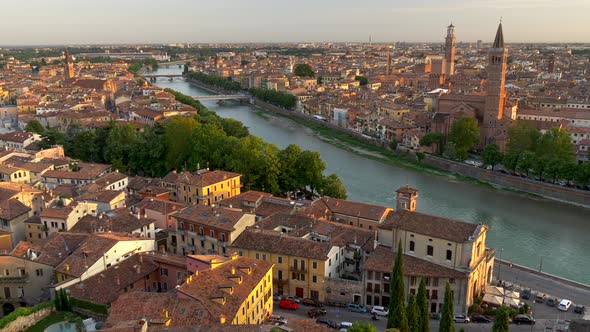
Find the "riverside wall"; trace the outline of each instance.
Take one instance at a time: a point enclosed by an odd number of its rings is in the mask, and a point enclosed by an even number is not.
[[[466,164],[456,162],[430,155],[427,155],[422,162],[433,167],[479,180],[480,181],[486,182],[552,199],[583,206],[590,207],[590,191],[585,191],[542,182],[500,173]]]
[[[555,200],[586,207],[590,207],[590,191],[585,191],[522,178],[492,171],[462,163],[449,160],[431,155],[427,155],[421,162],[432,167],[481,181]],[[254,98],[252,103],[265,111],[289,118],[298,118],[306,122],[318,124],[331,129],[344,133],[361,141],[387,148],[387,143],[382,141],[322,120],[316,119],[303,113],[289,110],[274,105]],[[194,80],[188,81],[198,87],[214,93],[221,94],[228,92],[223,89]]]

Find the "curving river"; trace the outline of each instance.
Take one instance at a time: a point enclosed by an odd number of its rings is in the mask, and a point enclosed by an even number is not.
[[[542,271],[585,283],[590,285],[590,210],[580,207],[488,188],[400,168],[339,148],[324,141],[311,130],[288,119],[264,113],[252,106],[229,101],[222,106],[213,101],[206,101],[205,106],[223,117],[229,117],[242,121],[251,133],[282,148],[290,144],[298,144],[303,149],[319,151],[327,166],[327,173],[336,173],[345,185],[351,200],[395,207],[395,190],[404,185],[408,184],[419,189],[418,211],[426,213],[469,222],[484,223],[490,227],[487,246],[498,248],[496,257],[537,269],[542,266]],[[170,88],[192,96],[210,94],[184,81],[171,81],[158,79],[157,85]],[[178,73],[182,69],[174,68],[160,68],[157,73]]]

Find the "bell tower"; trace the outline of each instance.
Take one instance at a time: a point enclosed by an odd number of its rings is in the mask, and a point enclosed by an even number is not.
[[[455,28],[452,22],[447,28],[447,35],[445,39],[445,60],[446,64],[445,73],[449,77],[454,75],[455,65],[455,51],[456,43]]]
[[[396,211],[400,212],[404,210],[411,211],[416,211],[418,198],[418,190],[407,185],[400,188],[396,191],[397,195],[396,198],[397,202]]]
[[[502,24],[500,21],[496,34],[492,48],[489,50],[488,59],[486,90],[485,105],[482,127],[483,127],[482,138],[481,142],[483,146],[494,143],[494,138],[498,120],[502,118],[506,96],[505,91],[505,76],[507,68],[507,50],[504,45]]]
[[[74,66],[72,62],[71,56],[70,56],[68,48],[66,48],[65,51],[65,55],[64,74],[65,80],[67,81],[71,80],[74,76],[75,75],[74,70]]]

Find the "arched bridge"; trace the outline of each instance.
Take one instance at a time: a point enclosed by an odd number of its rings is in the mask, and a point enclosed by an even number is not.
[[[216,95],[198,96],[194,96],[193,99],[201,101],[206,100],[248,100],[251,98],[247,95],[239,94],[235,94],[233,95]]]
[[[147,74],[149,75],[141,75],[141,77],[148,78],[168,78],[183,77],[183,74],[159,74],[153,75]]]

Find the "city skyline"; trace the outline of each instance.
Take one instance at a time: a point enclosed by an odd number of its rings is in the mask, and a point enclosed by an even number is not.
[[[526,0],[481,0],[473,1],[459,0],[447,1],[442,9],[432,0],[425,0],[417,3],[377,0],[364,3],[362,8],[349,0],[339,1],[329,0],[318,3],[302,0],[295,9],[285,3],[257,0],[246,2],[227,0],[220,3],[187,3],[181,0],[170,0],[163,7],[154,1],[124,1],[104,0],[99,7],[83,1],[59,0],[49,2],[32,0],[25,3],[7,4],[5,12],[10,13],[0,23],[0,27],[10,32],[0,40],[0,45],[57,45],[171,43],[186,42],[197,43],[298,42],[367,42],[370,35],[373,42],[443,42],[446,26],[452,22],[457,28],[457,42],[474,42],[479,39],[491,43],[498,20],[503,17],[508,43],[525,42],[561,42],[566,43],[589,42],[590,23],[583,17],[590,6],[586,1]]]

